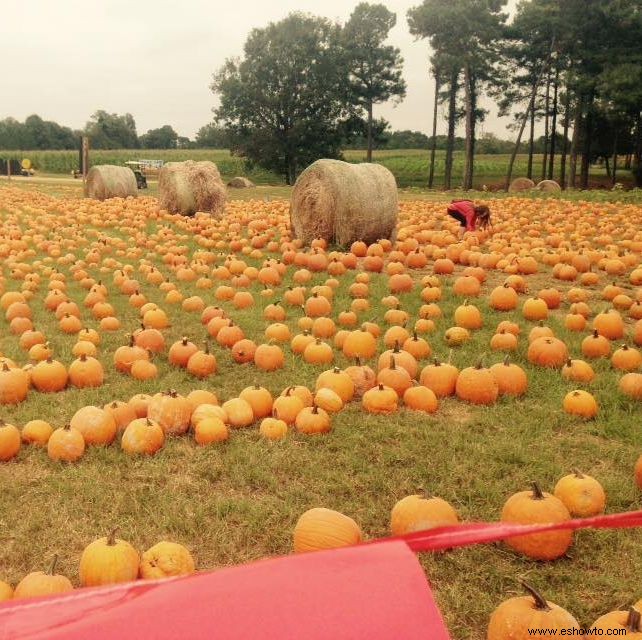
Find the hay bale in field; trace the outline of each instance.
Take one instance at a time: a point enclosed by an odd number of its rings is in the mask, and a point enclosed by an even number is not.
[[[237,176],[231,179],[227,184],[228,187],[235,188],[251,188],[255,186],[253,182],[246,178]]]
[[[511,183],[508,190],[510,192],[521,192],[529,190],[535,188],[535,183],[531,179],[527,178],[515,178]]]
[[[353,164],[335,160],[322,159],[315,162],[302,172],[295,184],[291,200],[290,216],[295,236],[307,243],[318,237],[345,246],[357,240],[371,243],[383,238],[390,238],[396,231],[398,208],[397,186],[393,174],[383,166],[369,163]]]
[[[561,188],[559,184],[555,181],[551,180],[543,180],[537,184],[535,188],[540,191],[552,193],[557,192],[561,192]]]
[[[125,198],[130,196],[137,197],[138,191],[136,178],[131,168],[112,165],[97,165],[90,168],[88,172],[85,188],[85,197],[99,200],[103,200],[116,197]]]
[[[191,160],[183,162],[171,162],[164,164],[159,174],[159,195],[160,207],[170,212],[190,216],[199,211],[217,215],[223,214],[226,198],[226,190],[216,166],[213,162],[205,161],[196,162]]]

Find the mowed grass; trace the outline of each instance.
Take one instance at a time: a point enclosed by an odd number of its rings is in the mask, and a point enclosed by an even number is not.
[[[121,536],[142,551],[163,538],[180,542],[192,550],[201,571],[290,552],[292,531],[299,515],[310,507],[323,506],[345,512],[358,522],[369,539],[388,535],[390,510],[397,500],[421,488],[452,503],[464,521],[497,521],[506,498],[537,480],[550,492],[557,480],[575,466],[599,479],[608,493],[607,513],[641,508],[641,495],[633,481],[633,466],[642,449],[639,406],[616,392],[619,377],[605,360],[594,364],[598,376],[591,389],[600,404],[599,418],[586,423],[563,414],[562,397],[575,387],[563,381],[559,372],[533,368],[526,361],[527,334],[532,326],[518,312],[499,314],[488,307],[486,296],[504,275],[493,273],[476,302],[484,314],[484,326],[467,345],[453,351],[452,360],[460,368],[475,364],[483,353],[488,365],[504,358],[489,351],[489,342],[499,321],[513,318],[523,327],[520,348],[513,358],[527,370],[531,389],[523,400],[502,400],[490,408],[477,408],[455,400],[444,400],[434,417],[402,410],[386,418],[367,415],[356,401],[335,417],[331,434],[311,438],[291,432],[283,443],[263,442],[256,427],[234,431],[226,444],[201,448],[189,437],[171,439],[154,458],[134,459],[124,455],[117,443],[107,448],[92,448],[73,466],[51,462],[42,450],[24,447],[16,460],[0,466],[0,578],[15,583],[29,571],[46,567],[54,553],[60,554],[60,570],[77,584],[79,555],[87,544],[117,525]],[[642,598],[642,534],[636,530],[579,532],[567,558],[551,563],[532,562],[517,556],[504,545],[487,545],[420,557],[454,639],[484,639],[489,614],[503,600],[517,593],[516,579],[527,578],[552,600],[570,610],[584,625],[590,625],[599,615]],[[73,390],[47,395],[32,391],[26,402],[14,408],[3,407],[0,417],[21,427],[29,419],[42,418],[59,427],[67,422],[78,408],[172,388],[184,393],[199,387],[214,390],[222,402],[256,381],[276,394],[293,383],[311,386],[323,368],[305,364],[285,346],[286,368],[272,374],[260,373],[254,366],[234,364],[228,352],[215,345],[219,373],[203,383],[168,365],[164,356],[156,357],[160,379],[142,384],[113,370],[112,353],[138,325],[138,313],[111,282],[111,274],[91,273],[104,279],[123,330],[102,336],[100,354],[106,373],[105,385],[95,390]],[[144,295],[168,311],[172,325],[166,333],[167,345],[185,335],[198,342],[206,336],[198,316],[164,303],[163,294],[139,277]],[[59,360],[69,365],[74,338],[59,333],[56,319],[42,307],[47,284],[44,280],[32,303],[35,326],[46,333]],[[453,276],[443,278],[442,316],[429,340],[437,357],[449,358],[442,333],[453,324],[453,311],[463,301],[452,293]],[[253,285],[256,307],[240,312],[222,303],[249,338],[261,343],[267,323],[262,317],[261,286]],[[377,302],[387,293],[386,276],[372,275],[371,310],[361,318],[383,324],[384,307]],[[566,305],[547,322],[577,357],[583,336],[564,329]],[[0,318],[0,352],[24,364],[26,357]],[[80,305],[87,327],[98,325],[81,303],[86,292],[68,276],[68,296]],[[546,268],[528,280],[532,292],[549,285],[567,290]],[[353,276],[343,277],[334,302],[334,316],[351,304],[347,291]],[[416,292],[399,296],[403,307],[415,321],[421,302]],[[213,295],[181,282],[184,297],[198,294],[213,305]],[[302,311],[289,308],[286,322],[294,334]],[[609,282],[604,278],[593,294],[593,309],[602,309],[598,291]],[[7,291],[21,287],[4,268]],[[292,282],[291,269],[273,299]],[[324,283],[328,274],[320,274],[309,285]],[[158,225],[150,221],[146,232],[155,233]],[[344,357],[336,355],[337,366],[347,366]],[[110,235],[121,235],[117,229],[101,229]]]

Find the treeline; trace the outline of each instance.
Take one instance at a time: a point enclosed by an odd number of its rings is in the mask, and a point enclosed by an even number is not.
[[[431,159],[427,184],[433,187],[435,151],[445,144],[437,132],[437,124],[444,119],[447,127],[444,187],[452,188],[453,153],[461,142],[454,136],[458,126],[463,125],[465,160],[463,188],[472,189],[476,155],[486,143],[477,133],[487,113],[480,105],[482,96],[493,98],[501,115],[512,115],[520,142],[523,136],[529,157],[528,173],[533,179],[556,178],[564,185],[588,187],[590,164],[602,159],[615,184],[622,156],[626,167],[636,167],[641,182],[642,130],[642,0],[521,0],[513,21],[509,23],[505,0],[425,0],[406,15],[411,34],[430,43],[432,54],[430,60],[435,99],[430,140]],[[241,59],[230,59],[215,73],[212,89],[221,99],[215,116],[236,149],[250,162],[282,174],[289,184],[308,163],[320,157],[340,157],[342,147],[366,144],[369,150],[385,143],[385,123],[373,117],[373,107],[381,102],[404,99],[403,62],[399,50],[385,43],[397,17],[380,4],[359,3],[345,25],[299,12],[250,33]],[[534,153],[542,152],[541,166],[535,166]],[[535,129],[544,128],[543,140],[536,140]]]

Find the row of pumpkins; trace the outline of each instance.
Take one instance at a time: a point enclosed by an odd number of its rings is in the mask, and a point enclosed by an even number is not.
[[[160,579],[193,574],[196,569],[194,558],[187,548],[175,542],[161,541],[140,555],[130,543],[116,537],[116,529],[107,536],[91,543],[82,552],[79,565],[79,584],[83,587],[103,586],[141,579]],[[525,523],[558,522],[570,519],[571,515],[585,517],[602,513],[606,503],[606,496],[599,482],[591,477],[576,471],[558,481],[553,495],[541,491],[536,483],[531,491],[518,492],[508,499],[502,510],[502,521]],[[522,583],[529,595],[509,599],[500,604],[491,615],[487,632],[487,640],[516,640],[529,637],[536,629],[548,634],[565,629],[565,634],[581,628],[577,620],[565,609],[547,600],[529,584]],[[338,512],[324,508],[312,508],[301,515],[293,531],[293,546],[296,554],[359,544],[363,538],[361,530],[354,520]],[[455,527],[459,521],[456,511],[449,503],[439,498],[422,495],[410,495],[398,501],[391,511],[390,530],[393,536],[450,525]],[[34,598],[69,592],[75,589],[68,577],[56,573],[57,555],[48,572],[34,571],[25,576],[14,589],[8,583],[0,581],[0,601]],[[564,554],[572,542],[572,531],[555,532],[509,538],[506,543],[519,553],[538,560],[552,560]],[[627,637],[642,637],[639,612],[642,600],[626,611],[614,611],[601,616],[590,628],[594,630],[610,630],[609,636],[626,629]]]

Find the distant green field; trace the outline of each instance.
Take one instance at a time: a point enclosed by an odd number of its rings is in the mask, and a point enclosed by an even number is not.
[[[233,155],[227,150],[198,150],[102,150],[91,151],[91,164],[122,164],[127,161],[144,158],[168,161],[201,160],[210,160],[216,163],[225,179],[242,174],[257,183],[274,185],[283,184],[283,177],[256,167],[248,169],[243,158]],[[395,176],[400,187],[426,187],[428,178],[429,166],[429,151],[417,149],[375,151],[374,160],[390,169]],[[78,154],[74,151],[0,151],[0,157],[28,157],[39,172],[51,174],[68,174],[78,166]],[[509,155],[498,155],[477,155],[475,162],[475,187],[481,189],[484,185],[494,190],[503,184],[509,161]],[[454,156],[452,188],[461,186],[464,163],[464,152],[456,152]],[[437,152],[435,174],[435,188],[441,188],[443,184],[445,152]],[[513,174],[515,177],[527,175],[527,155],[518,155]],[[349,150],[344,153],[346,161],[357,163],[365,161],[365,150]],[[606,175],[604,169],[596,166],[591,169],[592,180],[604,180]],[[534,156],[535,180],[541,175],[542,156]],[[621,171],[621,181],[630,180],[630,172]]]

